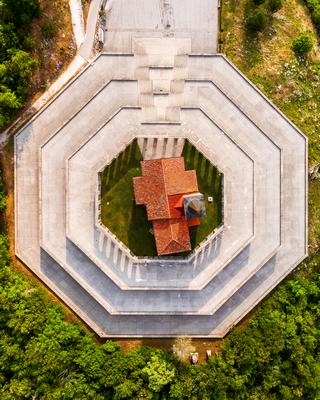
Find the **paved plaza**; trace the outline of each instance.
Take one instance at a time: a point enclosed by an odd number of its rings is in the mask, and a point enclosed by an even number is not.
[[[137,0],[133,1],[111,0],[106,7],[107,25],[106,40],[102,53],[15,135],[15,239],[17,256],[101,337],[170,337],[183,334],[201,337],[222,337],[307,256],[307,141],[305,136],[222,55],[217,53],[218,3],[211,0],[188,0]],[[180,156],[185,140],[189,140],[223,175],[223,224],[214,231],[187,257],[140,258],[135,255],[100,222],[99,172],[136,138],[144,159]]]

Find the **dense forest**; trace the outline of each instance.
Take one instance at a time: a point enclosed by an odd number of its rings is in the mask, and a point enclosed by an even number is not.
[[[29,81],[37,62],[32,56],[29,51],[33,45],[33,40],[28,34],[28,25],[33,18],[40,15],[40,8],[38,0],[4,0],[0,2],[0,128],[8,123],[23,103],[27,94]]]
[[[195,366],[180,362],[171,352],[152,348],[141,347],[124,352],[116,342],[108,341],[98,345],[93,335],[88,334],[82,325],[68,322],[63,309],[53,301],[43,289],[17,271],[11,264],[6,231],[3,227],[0,236],[0,400],[36,399],[51,400],[149,399],[222,400],[236,399],[265,400],[294,399],[315,400],[320,398],[320,283],[319,258],[316,251],[261,304],[248,324],[242,327],[235,328],[223,342],[220,354],[213,356],[205,363]],[[7,124],[26,98],[28,82],[37,61],[29,54],[30,39],[27,33],[30,20],[40,14],[38,0],[1,0],[0,5],[0,126]],[[6,201],[4,186],[0,178],[0,209],[2,225]],[[310,9],[318,0],[306,0]]]

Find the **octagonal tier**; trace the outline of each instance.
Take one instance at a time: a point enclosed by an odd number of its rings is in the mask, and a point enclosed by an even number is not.
[[[149,58],[139,56],[102,55],[43,110],[23,128],[16,138],[15,147],[16,191],[16,253],[90,325],[102,336],[170,336],[183,333],[198,336],[222,336],[306,255],[306,138],[277,110],[222,56],[189,56],[182,54],[188,47],[173,46],[167,49],[176,53],[169,59],[177,62],[169,73],[161,68],[147,75]],[[225,141],[227,137],[253,161],[253,235],[249,245],[224,264],[220,264],[207,281],[209,267],[196,271],[201,262],[210,264],[210,249],[199,253],[198,259],[203,261],[194,263],[196,274],[186,290],[162,288],[156,289],[146,281],[141,285],[142,293],[135,289],[124,290],[113,284],[109,272],[94,263],[75,245],[66,238],[66,186],[68,199],[72,184],[66,177],[71,170],[72,154],[76,157],[79,148],[97,133],[119,116],[118,124],[127,132],[133,124],[132,137],[149,137],[162,139],[173,137],[189,138],[209,160],[213,151],[210,141],[213,136]],[[155,83],[168,78],[170,92],[166,99],[145,91],[157,86],[147,84],[148,80]],[[152,282],[151,269],[147,263],[136,269],[135,281],[145,276]],[[156,282],[169,267],[165,262],[152,279]],[[239,185],[238,192],[246,192],[246,187],[229,174],[231,183]],[[112,138],[115,146],[121,147],[121,139],[116,133]],[[119,109],[129,106],[129,120]],[[94,210],[95,196],[93,196],[92,209],[92,226],[95,226]],[[115,264],[121,268],[120,260],[114,252]],[[209,139],[199,133],[201,124]],[[53,238],[60,229],[64,236]],[[233,156],[233,163],[237,164],[239,156]],[[181,276],[177,274],[173,280],[176,284]],[[56,146],[56,154],[50,157],[50,153]],[[38,158],[41,146],[42,160]],[[230,212],[239,212],[232,206]],[[76,97],[79,102],[69,102]],[[225,198],[229,195],[225,186]],[[217,138],[218,148],[222,147]]]

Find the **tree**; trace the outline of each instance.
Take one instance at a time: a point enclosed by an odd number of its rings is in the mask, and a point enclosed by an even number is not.
[[[251,12],[248,16],[246,22],[246,26],[249,31],[254,32],[259,32],[263,31],[269,22],[269,16],[267,12],[264,7],[259,7]]]
[[[6,59],[8,50],[14,48],[14,49],[18,48],[19,44],[18,38],[15,32],[15,26],[11,23],[7,23],[9,24],[0,24],[0,62],[4,61]]]
[[[4,0],[0,2],[0,127],[4,126],[14,117],[16,110],[20,108],[27,92],[30,78],[37,63],[35,59],[28,53],[22,50],[23,47],[28,49],[32,48],[32,41],[31,37],[27,35],[28,23],[36,16],[40,15],[39,0]]]
[[[23,98],[25,95],[28,87],[28,83],[33,71],[37,64],[36,60],[28,53],[22,50],[10,49],[8,52],[9,57],[3,64],[6,69],[5,73],[0,74],[0,79],[4,85],[15,92],[18,97]]]
[[[142,372],[147,377],[148,381],[148,385],[151,390],[155,392],[160,392],[164,386],[168,385],[173,379],[175,375],[175,368],[164,360],[160,358],[158,354],[154,354],[151,359],[143,369]]]
[[[7,9],[12,21],[16,26],[29,23],[34,17],[38,17],[40,14],[40,9],[39,0],[2,0]]]
[[[283,0],[268,0],[268,9],[273,13],[277,11],[282,8],[283,4]]]
[[[313,21],[315,25],[318,30],[320,29],[320,2],[314,9],[311,14],[312,18]]]
[[[292,44],[292,48],[293,50],[296,54],[305,56],[308,52],[310,52],[313,47],[313,40],[311,36],[307,33],[302,33],[294,39]]]
[[[14,92],[9,89],[5,86],[0,84],[0,127],[4,126],[9,120],[14,111],[20,108],[21,104]],[[3,208],[3,200],[2,198],[0,202],[1,204],[1,211]]]
[[[131,380],[126,380],[119,385],[115,387],[115,393],[114,398],[115,400],[126,399],[135,398],[135,394],[139,391],[140,387],[140,385],[135,382]]]

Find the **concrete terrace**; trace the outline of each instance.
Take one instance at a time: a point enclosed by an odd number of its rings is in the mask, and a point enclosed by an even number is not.
[[[221,337],[251,309],[306,256],[306,139],[223,55],[215,54],[217,39],[217,3],[205,0],[200,8],[196,0],[132,1],[113,0],[107,3],[107,32],[104,51],[15,136],[15,160],[16,254],[85,321],[101,336],[173,336],[178,334]],[[183,260],[174,258],[140,259],[131,254],[110,232],[99,225],[98,172],[134,139],[138,138],[144,158],[157,158],[159,154],[179,155],[185,138],[193,143],[224,175],[224,225],[213,234],[189,257]]]

